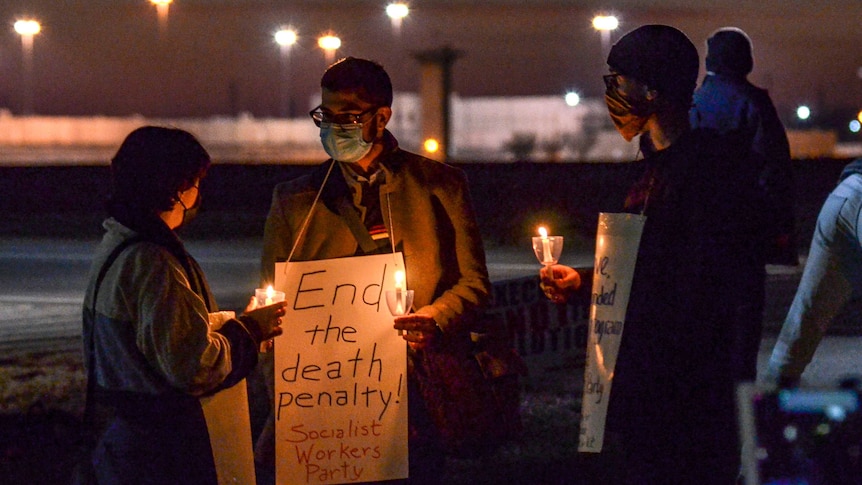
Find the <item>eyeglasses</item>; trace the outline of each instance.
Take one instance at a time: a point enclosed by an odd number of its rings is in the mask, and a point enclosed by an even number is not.
[[[330,114],[325,112],[319,106],[308,113],[318,128],[323,123],[339,125],[355,125],[361,123],[362,118],[369,114],[374,113],[380,108],[376,107],[373,107],[357,114],[349,113]]]
[[[621,74],[617,73],[611,73],[613,74],[603,75],[603,80],[607,89],[614,89],[618,88],[620,83],[618,79]]]

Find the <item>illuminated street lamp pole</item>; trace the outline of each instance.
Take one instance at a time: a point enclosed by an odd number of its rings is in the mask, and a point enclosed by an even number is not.
[[[409,7],[406,3],[400,2],[394,2],[386,5],[386,14],[390,17],[393,30],[396,35],[400,34],[403,19],[409,14]]]
[[[172,0],[150,0],[151,3],[156,6],[157,10],[159,25],[160,34],[164,35],[167,29],[167,25],[169,8],[170,3],[172,3]]]
[[[34,36],[41,32],[41,27],[38,21],[32,20],[19,20],[14,23],[14,28],[17,33],[21,35],[22,41],[23,74],[24,80],[23,84],[24,90],[22,112],[27,115],[33,114],[33,44]]]
[[[610,33],[619,27],[619,20],[614,16],[599,15],[594,17],[592,23],[593,27],[601,33],[602,55],[603,60],[608,55],[610,47]]]
[[[290,63],[290,53],[292,46],[296,44],[298,37],[297,33],[292,27],[287,27],[279,30],[274,34],[274,40],[279,45],[281,56],[282,73],[281,102],[281,114],[286,117],[290,116],[290,94],[291,85],[290,80],[291,76]]]
[[[341,41],[339,37],[331,34],[321,36],[318,40],[318,46],[324,50],[325,55],[325,59],[327,66],[334,62],[337,49],[341,47]]]

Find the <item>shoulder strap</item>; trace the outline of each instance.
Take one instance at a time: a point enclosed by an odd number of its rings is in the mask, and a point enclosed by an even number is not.
[[[92,303],[92,308],[95,309],[96,302],[99,288],[107,272],[113,263],[126,248],[134,244],[143,240],[143,238],[139,236],[134,236],[123,241],[116,246],[109,255],[101,267],[95,282]]]
[[[364,253],[369,254],[374,253],[378,248],[369,233],[367,229],[360,219],[353,205],[348,202],[346,198],[341,198],[338,202],[336,208],[340,217],[348,226]]]
[[[93,401],[95,390],[94,357],[94,344],[93,339],[95,328],[92,328],[89,337],[85,343],[85,347],[88,357],[89,364],[87,374],[87,386],[84,415],[84,425],[91,426],[94,416],[94,403]],[[98,292],[101,284],[109,269],[114,262],[123,251],[128,247],[143,240],[142,236],[134,236],[123,241],[114,248],[102,265],[96,279],[93,292],[92,303],[92,311],[95,316],[96,306]]]

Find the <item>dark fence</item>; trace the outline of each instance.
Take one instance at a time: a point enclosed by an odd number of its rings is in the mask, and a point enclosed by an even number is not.
[[[555,233],[577,240],[592,241],[598,212],[619,210],[627,187],[636,178],[638,167],[633,163],[457,163],[467,174],[482,234],[487,243],[500,245],[523,244],[540,222],[549,224]],[[2,167],[0,173],[0,236],[95,238],[101,234],[100,224],[105,215],[103,206],[110,189],[109,167],[104,166]],[[185,229],[184,238],[223,239],[238,237],[260,238],[274,185],[309,172],[313,167],[285,164],[272,165],[214,165],[202,185],[203,208],[197,221]],[[817,213],[848,159],[813,159],[793,161],[796,189],[797,237],[804,248],[809,243]]]
[[[637,175],[637,165],[614,163],[577,164],[535,163],[458,163],[468,177],[481,231],[487,245],[524,247],[540,222],[550,225],[555,233],[565,236],[567,248],[592,250],[598,211],[619,211],[627,187]],[[110,191],[110,168],[103,166],[63,167],[9,167],[0,169],[0,237],[50,237],[95,239],[101,235],[101,221],[105,218],[104,201]],[[208,239],[261,238],[274,184],[308,173],[313,166],[280,165],[214,165],[202,185],[203,209],[195,222],[182,230],[184,239]],[[583,305],[569,308],[564,315],[550,308],[536,291],[536,281],[517,280],[500,283],[495,291],[499,305],[490,311],[504,320],[519,350],[526,353],[562,357],[573,347],[578,348],[584,335]],[[802,254],[807,253],[817,214],[827,195],[834,186],[847,159],[813,159],[793,161],[796,190],[797,235]],[[767,288],[767,326],[773,331],[780,326],[800,278],[798,273],[771,275]],[[855,334],[859,332],[857,317],[862,308],[862,300],[855,300],[832,327],[832,333]],[[559,365],[559,361],[552,357],[548,365]]]

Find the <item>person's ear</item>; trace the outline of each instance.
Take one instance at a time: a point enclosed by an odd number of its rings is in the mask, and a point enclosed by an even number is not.
[[[376,124],[377,132],[382,134],[392,115],[392,111],[390,107],[385,106],[378,109],[377,113],[375,114],[374,121]]]

